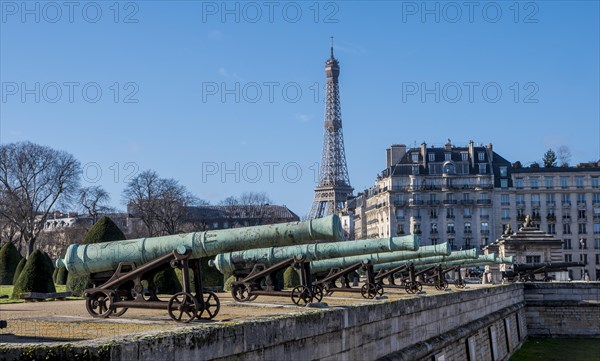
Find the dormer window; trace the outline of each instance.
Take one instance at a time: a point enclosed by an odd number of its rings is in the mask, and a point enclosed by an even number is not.
[[[451,160],[451,153],[447,152],[444,154],[445,158],[446,161]]]
[[[419,160],[419,155],[418,153],[414,153],[410,156],[412,157],[412,162],[417,163]]]
[[[443,166],[443,173],[446,174],[455,174],[455,166],[453,162],[449,161],[447,162],[445,162]]]

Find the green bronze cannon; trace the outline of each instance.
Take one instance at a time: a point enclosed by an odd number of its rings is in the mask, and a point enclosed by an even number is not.
[[[341,242],[259,249],[218,255],[211,264],[224,274],[233,274],[236,280],[232,284],[232,294],[235,300],[242,302],[255,299],[258,295],[283,296],[290,296],[296,304],[312,302],[314,297],[319,302],[323,296],[323,288],[329,293],[333,291],[333,282],[323,282],[317,281],[318,285],[313,284],[313,274],[334,268],[344,268],[333,279],[340,278],[356,269],[364,266],[364,261],[373,262],[382,262],[392,260],[439,255],[446,255],[450,253],[448,243],[433,246],[419,247],[419,240],[417,236],[410,236],[377,239],[357,240]],[[300,274],[300,285],[290,292],[280,290],[275,281],[277,273],[292,265]],[[374,294],[365,294],[359,289],[351,289],[346,290],[361,292],[366,298],[373,298]],[[350,266],[354,267],[353,270],[345,270]],[[318,269],[312,269],[316,264]]]
[[[422,285],[425,283],[424,276],[431,271],[437,271],[437,276],[435,280],[426,284],[434,286],[439,290],[446,289],[448,285],[442,275],[439,264],[454,261],[460,262],[477,259],[477,249],[469,249],[471,250],[455,251],[446,256],[427,257],[423,258],[377,264],[374,265],[374,270],[378,272],[374,279],[377,288],[403,288],[408,293],[416,293],[422,291]],[[401,284],[396,283],[400,274]],[[456,287],[462,288],[462,281]],[[421,277],[421,281],[417,281],[417,277]],[[406,277],[402,274],[406,272]]]
[[[326,240],[343,240],[341,223],[337,215],[303,222],[295,222],[221,230],[214,230],[176,235],[83,245],[73,244],[68,247],[65,258],[57,260],[57,265],[65,267],[73,275],[81,275],[90,274],[95,285],[101,285],[85,290],[86,308],[93,317],[121,316],[128,308],[146,308],[165,309],[175,321],[188,322],[194,319],[212,319],[219,312],[220,304],[215,293],[203,289],[199,258],[203,257],[214,256],[220,253],[262,247],[290,245]],[[152,280],[155,273],[168,266],[181,269],[183,277],[183,291],[171,296],[168,302],[159,299]],[[191,295],[190,270],[192,268],[195,295]],[[149,281],[145,291],[141,280]]]
[[[507,280],[513,282],[517,281],[526,282],[541,281],[548,282],[553,279],[547,274],[550,272],[555,272],[566,271],[570,268],[577,267],[584,267],[586,264],[582,262],[545,262],[543,263],[532,263],[514,264],[512,270],[502,272],[502,277]],[[534,276],[537,274],[544,274],[543,278],[539,280]]]

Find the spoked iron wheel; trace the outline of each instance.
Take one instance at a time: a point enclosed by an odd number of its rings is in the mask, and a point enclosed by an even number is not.
[[[90,294],[86,294],[86,308],[88,312],[92,317],[97,318],[106,318],[110,316],[114,311],[112,306],[111,293],[108,291],[96,291]]]
[[[187,323],[193,320],[196,316],[197,311],[199,310],[199,306],[197,301],[191,294],[184,292],[179,292],[171,297],[168,303],[167,309],[169,314],[172,319],[178,322],[182,322]]]
[[[456,279],[454,283],[456,288],[465,288],[466,284],[466,282],[462,279]]]
[[[405,284],[405,289],[407,293],[413,294],[419,292],[421,292],[422,288],[422,284],[420,282],[416,281],[414,282],[410,281],[406,281]]]
[[[199,309],[197,316],[198,319],[202,319],[209,320],[214,318],[218,313],[220,309],[220,302],[217,296],[214,292],[210,291],[206,291],[202,294],[204,295],[204,300],[203,304],[200,304]]]
[[[311,302],[313,297],[311,292],[307,287],[303,286],[297,286],[292,291],[292,296],[291,294],[292,301],[297,305],[301,305],[299,304],[305,305]]]
[[[435,281],[434,285],[437,290],[443,290],[447,289],[448,285],[447,281],[443,280],[441,281]]]
[[[376,284],[375,286],[375,290],[377,294],[377,295],[382,296],[384,291],[384,289],[382,285],[380,284]]]
[[[237,285],[232,285],[231,294],[235,301],[242,302],[249,301],[250,299],[250,288],[245,284],[235,284]]]
[[[376,286],[375,285],[370,283],[365,283],[361,288],[361,294],[363,298],[370,299],[374,299],[377,294]]]
[[[319,285],[313,285],[312,288],[313,296],[313,300],[317,301],[315,302],[319,302],[323,299],[324,295],[323,288]]]

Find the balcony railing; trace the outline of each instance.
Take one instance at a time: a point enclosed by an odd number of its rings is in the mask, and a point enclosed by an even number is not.
[[[553,207],[557,204],[553,201],[549,201],[545,203],[547,204],[546,205],[549,207]]]
[[[490,231],[488,230],[481,230],[481,235],[489,235],[490,233]]]
[[[487,205],[491,204],[491,199],[479,199],[478,201],[477,199],[477,204],[482,205]]]
[[[396,200],[395,202],[394,200],[394,205],[397,206],[404,206],[406,205],[406,201],[400,200]]]
[[[569,207],[571,206],[571,202],[569,201],[563,201],[562,204],[563,207]]]
[[[541,204],[539,201],[532,201],[531,204],[531,206],[535,208],[539,208]]]
[[[474,200],[468,199],[463,199],[462,201],[461,199],[461,204],[464,205],[470,205],[475,203]]]
[[[410,200],[409,203],[410,206],[421,205],[425,204],[424,203],[424,201],[420,200]]]
[[[517,207],[525,207],[525,202],[523,201],[517,201],[516,203]]]
[[[427,203],[429,205],[439,205],[441,202],[438,200],[428,200]]]
[[[480,219],[489,219],[490,216],[488,215],[480,215]]]
[[[448,205],[453,204],[457,204],[457,200],[445,200],[444,199],[443,204]]]

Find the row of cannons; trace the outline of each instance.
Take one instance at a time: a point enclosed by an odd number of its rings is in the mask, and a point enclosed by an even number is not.
[[[455,287],[465,288],[465,281],[461,275],[461,267],[478,266],[501,263],[513,263],[512,259],[499,258],[492,255],[478,256],[475,249],[451,252],[446,243],[419,247],[419,237],[411,236],[349,241],[343,241],[342,227],[338,217],[334,215],[316,220],[222,230],[198,232],[176,235],[82,245],[74,244],[68,247],[65,258],[57,260],[57,266],[65,267],[73,275],[90,275],[95,287],[84,291],[86,309],[94,317],[119,317],[130,308],[165,309],[174,321],[188,322],[194,319],[212,319],[219,313],[220,301],[216,294],[203,288],[200,258],[211,257],[210,264],[226,275],[233,275],[235,280],[231,285],[233,298],[240,302],[251,302],[261,295],[288,297],[298,306],[321,301],[323,297],[338,292],[355,292],[370,300],[382,294],[386,288],[400,288],[409,293],[421,292],[424,285],[442,290],[447,288],[446,274],[455,270]],[[183,291],[170,296],[168,300],[160,300],[151,280],[146,289],[142,281],[149,280],[166,266],[181,269]],[[291,290],[282,290],[276,281],[277,274],[291,266],[299,273],[300,285]],[[363,285],[353,286],[350,277],[360,270],[366,277]]]

